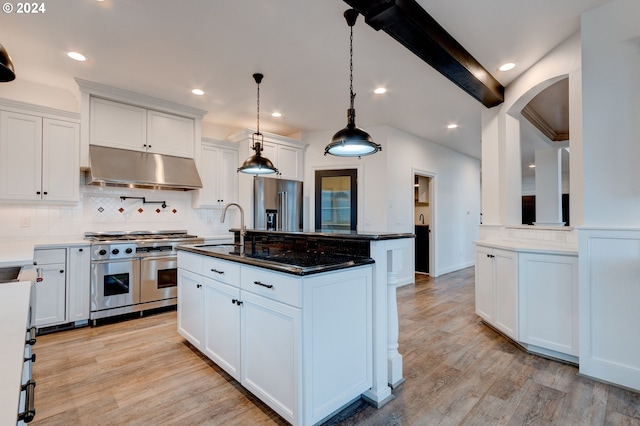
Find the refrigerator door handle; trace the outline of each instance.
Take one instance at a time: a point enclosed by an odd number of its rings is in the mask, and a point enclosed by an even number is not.
[[[280,218],[280,229],[285,231],[289,230],[288,227],[288,221],[287,198],[287,191],[279,192],[280,202],[280,213],[281,211]]]

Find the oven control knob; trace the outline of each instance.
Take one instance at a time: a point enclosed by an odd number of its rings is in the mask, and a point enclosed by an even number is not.
[[[124,251],[128,254],[131,254],[133,252],[132,248],[128,248]]]
[[[120,252],[119,249],[115,248],[117,249],[113,249],[111,253],[114,255],[120,254],[118,253]]]
[[[99,255],[103,256],[108,252],[104,249],[100,249],[102,250],[99,250]]]

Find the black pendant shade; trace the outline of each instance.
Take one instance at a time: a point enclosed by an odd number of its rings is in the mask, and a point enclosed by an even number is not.
[[[257,93],[257,127],[256,131],[252,136],[252,144],[251,149],[255,150],[255,154],[246,159],[241,166],[236,170],[239,172],[258,175],[259,174],[265,174],[278,173],[278,170],[268,158],[262,157],[261,153],[263,149],[264,137],[260,132],[259,121],[259,96],[260,98],[259,86],[264,76],[263,74],[255,73],[253,77],[258,86]]]
[[[7,52],[5,48],[0,44],[0,82],[9,82],[14,80],[16,76],[15,75],[13,64],[10,57]]]
[[[354,103],[356,94],[353,91],[353,27],[357,19],[358,13],[355,9],[350,9],[344,12],[344,16],[350,28],[350,107],[347,112],[348,123],[346,127],[334,134],[330,142],[325,148],[325,155],[329,154],[337,156],[350,157],[359,157],[373,154],[381,150],[381,145],[374,142],[372,137],[364,130],[355,126],[355,112]]]

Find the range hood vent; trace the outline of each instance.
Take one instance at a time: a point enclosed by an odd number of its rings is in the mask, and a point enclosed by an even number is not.
[[[184,191],[202,188],[202,183],[193,159],[143,152],[106,147],[94,145],[90,145],[89,150],[90,169],[86,173],[86,184],[90,185],[169,190],[180,190]]]

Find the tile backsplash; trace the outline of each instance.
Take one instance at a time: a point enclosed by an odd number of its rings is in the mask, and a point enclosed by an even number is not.
[[[185,229],[190,233],[203,236],[227,234],[229,228],[236,226],[236,212],[229,210],[229,216],[224,224],[220,223],[221,209],[194,209],[191,205],[191,191],[169,191],[81,186],[80,202],[71,205],[0,202],[0,238],[33,238],[40,239],[60,237],[82,238],[85,232],[143,230],[168,230]],[[144,197],[148,203],[143,203],[143,199],[120,199],[123,197]],[[161,203],[150,203],[150,201],[165,201],[166,207],[162,207]]]

